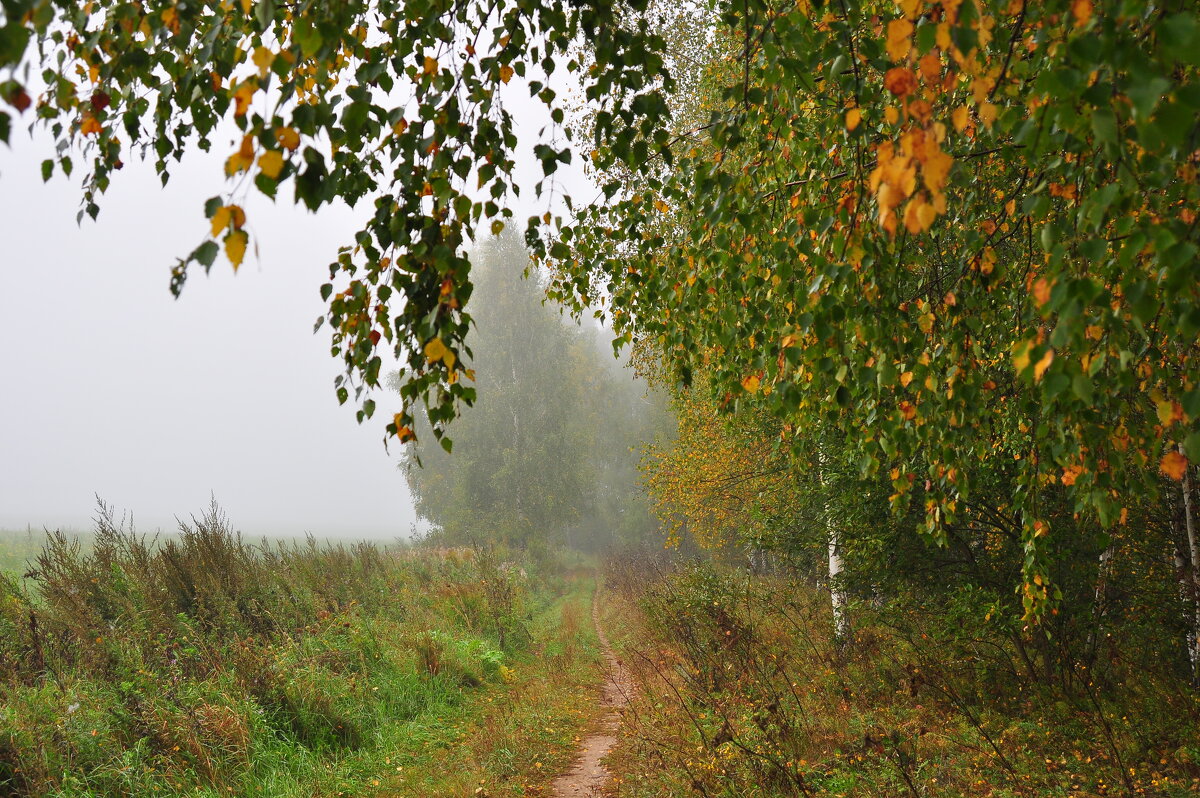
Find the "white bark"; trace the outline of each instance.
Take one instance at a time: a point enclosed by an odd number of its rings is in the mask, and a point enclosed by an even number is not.
[[[827,551],[829,578],[829,587],[835,634],[839,641],[847,640],[850,633],[850,623],[847,607],[847,600],[841,577],[844,567],[841,551],[840,533],[834,520],[830,500],[824,495],[823,500],[823,512],[827,543]],[[825,473],[826,460],[823,454],[818,454],[818,480],[823,492],[827,483]]]
[[[1115,545],[1111,543],[1099,556],[1099,564],[1094,594],[1093,613],[1093,627],[1088,636],[1087,650],[1094,657],[1103,627],[1103,617],[1105,613],[1105,600],[1104,595],[1106,591],[1108,574],[1115,551]]]
[[[828,562],[831,600],[836,636],[840,641],[848,638],[850,631],[850,626],[846,603],[845,591],[841,585],[841,574],[843,570],[843,563],[840,550],[840,536],[835,526],[827,516],[826,522],[828,538]]]

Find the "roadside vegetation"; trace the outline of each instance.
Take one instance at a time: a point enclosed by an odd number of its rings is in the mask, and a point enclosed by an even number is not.
[[[215,506],[158,547],[101,513],[91,551],[63,535],[53,535],[24,581],[6,573],[0,582],[0,792],[16,796],[119,795],[471,795],[478,789],[497,796],[535,794],[569,758],[574,738],[589,720],[588,703],[576,700],[597,682],[597,649],[589,618],[592,583],[589,570],[548,558],[536,562],[499,550],[385,548],[370,544],[341,547],[289,544],[272,547],[244,544]]]
[[[878,602],[853,602],[856,629],[848,639],[837,640],[827,592],[802,568],[757,575],[726,564],[673,563],[641,554],[609,564],[605,624],[641,690],[625,718],[624,736],[611,762],[623,796],[703,795],[708,796],[1000,796],[1195,795],[1200,788],[1200,700],[1178,677],[1178,665],[1145,654],[1142,621],[1135,614],[1114,621],[1088,658],[1068,663],[1035,652],[1039,672],[1028,673],[1007,619],[974,612],[971,596],[912,589]]]

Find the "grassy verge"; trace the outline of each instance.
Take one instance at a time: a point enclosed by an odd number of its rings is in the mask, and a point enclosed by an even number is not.
[[[857,607],[855,637],[843,646],[834,642],[827,596],[805,580],[767,577],[703,567],[651,569],[624,567],[610,574],[605,628],[628,663],[641,691],[627,717],[621,741],[610,760],[623,797],[638,798],[686,794],[748,798],[759,796],[977,796],[990,798],[1116,796],[1192,796],[1200,791],[1200,694],[1178,680],[1116,660],[1098,659],[1085,680],[1066,685],[1034,681],[1004,664],[1006,640],[956,623],[908,630],[903,607]],[[974,648],[960,649],[963,639],[973,640]]]
[[[245,545],[215,512],[176,539],[152,548],[135,535],[101,524],[90,551],[56,537],[38,559],[36,580],[0,579],[0,794],[20,796],[439,795],[536,795],[571,756],[572,742],[592,712],[591,690],[598,678],[596,643],[588,617],[591,575],[520,561],[495,552],[383,550],[365,544],[351,549],[291,546],[269,549]]]

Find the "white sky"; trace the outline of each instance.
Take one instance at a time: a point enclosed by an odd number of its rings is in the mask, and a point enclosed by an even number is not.
[[[175,519],[201,513],[212,494],[246,535],[314,533],[319,536],[392,537],[406,535],[415,518],[402,474],[382,446],[383,426],[400,401],[380,391],[375,419],[358,426],[351,406],[338,406],[331,381],[341,370],[329,353],[328,331],[311,332],[324,306],[317,291],[339,246],[351,242],[357,217],[370,213],[369,198],[356,209],[325,207],[315,215],[290,204],[291,184],[281,187],[278,205],[255,193],[246,205],[249,229],[262,257],[249,255],[236,277],[221,254],[208,277],[196,266],[179,301],[168,292],[170,264],[201,241],[206,228],[202,202],[224,189],[222,160],[237,147],[214,136],[213,154],[197,153],[174,168],[171,182],[162,189],[151,164],[130,159],[102,200],[99,221],[75,224],[81,194],[77,182],[58,175],[43,185],[39,165],[52,149],[50,137],[39,133],[34,141],[16,124],[11,149],[0,146],[0,512],[0,528],[90,528],[97,495],[133,516],[140,531],[175,529]],[[531,146],[544,117],[514,81],[507,92]],[[546,209],[533,203],[530,178],[516,220]],[[76,157],[76,179],[84,170]]]

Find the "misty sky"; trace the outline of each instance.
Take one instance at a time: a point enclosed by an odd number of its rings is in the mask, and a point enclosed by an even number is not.
[[[196,266],[179,301],[168,292],[169,266],[201,241],[206,229],[202,202],[224,190],[223,160],[237,146],[214,135],[213,154],[198,153],[176,166],[168,187],[162,189],[151,165],[130,157],[104,198],[98,221],[75,225],[80,193],[77,182],[58,175],[43,185],[39,167],[53,145],[43,133],[33,140],[15,124],[11,149],[0,146],[0,517],[0,528],[90,528],[96,495],[133,516],[140,531],[175,529],[175,518],[201,513],[213,494],[244,534],[300,534],[393,537],[407,534],[415,518],[402,474],[382,444],[384,420],[400,408],[398,399],[379,391],[376,420],[358,426],[351,407],[338,407],[331,384],[340,364],[330,357],[327,331],[311,332],[323,306],[317,291],[339,246],[351,241],[357,218],[369,212],[368,200],[355,209],[328,206],[315,215],[290,204],[291,186],[282,187],[278,205],[254,193],[245,204],[251,236],[261,249],[256,259],[251,251],[237,276],[221,255],[207,278]],[[536,121],[537,111],[511,91],[518,118]],[[517,219],[543,210],[526,190]],[[521,137],[533,140],[541,123],[526,121]]]

